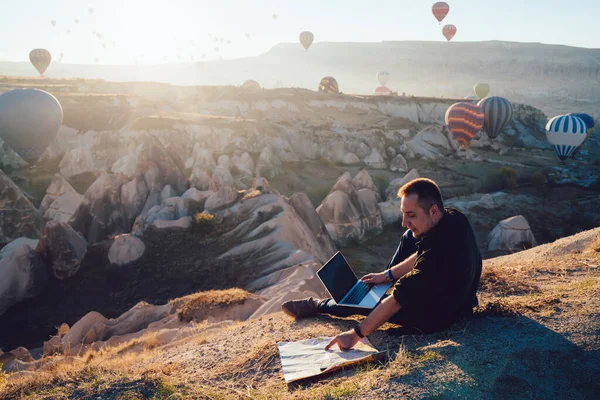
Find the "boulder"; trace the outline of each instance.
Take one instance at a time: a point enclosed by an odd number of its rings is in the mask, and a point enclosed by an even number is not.
[[[187,188],[187,181],[183,164],[176,156],[170,154],[158,139],[151,136],[146,138],[138,156],[137,165],[136,176],[143,175],[148,190],[155,189],[161,192],[166,185],[170,185],[179,193],[183,193]]]
[[[227,169],[228,171],[231,169],[232,165],[230,158],[228,155],[222,154],[224,155],[219,156],[218,160],[217,161],[218,166],[220,166]]]
[[[351,152],[345,154],[342,160],[342,164],[347,165],[353,165],[360,164],[361,162],[360,158],[355,154]]]
[[[38,244],[36,250],[40,255],[45,264],[52,270],[53,274],[57,279],[62,280],[72,277],[79,269],[87,251],[87,244],[84,238],[69,225],[67,223],[55,221],[49,221],[45,227],[43,235]]]
[[[163,189],[161,192],[161,199],[163,202],[168,199],[173,197],[177,197],[178,195],[177,191],[174,190],[171,185],[167,184]]]
[[[34,206],[17,185],[0,169],[0,204],[3,204],[0,208],[0,243],[8,243],[19,237],[39,238],[44,225],[42,215]]]
[[[144,179],[140,174],[132,180],[121,186],[120,200],[125,226],[125,231],[129,231],[131,228],[137,216],[143,212],[144,207],[150,199],[149,192]],[[157,201],[159,200],[157,195],[153,196],[153,200]]]
[[[46,190],[46,194],[42,200],[39,209],[43,214],[55,200],[67,193],[76,193],[75,189],[65,180],[61,174],[57,173],[53,176],[50,184]]]
[[[229,170],[222,166],[217,166],[213,171],[212,177],[216,190],[224,186],[234,186],[235,182]]]
[[[397,195],[398,190],[407,183],[411,181],[420,177],[416,169],[413,169],[402,178],[398,178],[390,182],[386,191],[386,201],[391,202],[400,201]]]
[[[360,190],[361,189],[369,189],[375,192],[379,191],[378,190],[373,181],[370,175],[367,170],[364,168],[352,179],[352,183],[356,189]]]
[[[108,253],[109,262],[120,266],[128,264],[137,260],[144,254],[145,249],[145,245],[143,241],[136,237],[128,234],[123,234],[115,237]]]
[[[205,205],[205,210],[212,213],[213,212],[230,206],[236,202],[238,198],[238,194],[236,190],[229,186],[222,186],[218,191],[213,194],[206,200]]]
[[[89,148],[77,148],[67,152],[62,159],[59,165],[61,175],[67,179],[86,172],[95,173],[100,169],[104,167],[101,163],[96,161],[92,152]]]
[[[190,186],[195,188],[201,191],[205,191],[210,190],[215,188],[216,186],[212,179],[210,175],[206,170],[200,169],[193,169],[190,180]]]
[[[396,150],[392,147],[388,147],[386,150],[386,154],[389,159],[393,159],[397,154]]]
[[[212,151],[207,149],[203,148],[200,143],[195,143],[192,154],[192,168],[195,169],[212,171],[217,165],[213,157]]]
[[[364,163],[370,167],[376,169],[386,169],[387,165],[384,158],[383,157],[380,153],[380,152],[373,148],[370,154],[364,158]]]
[[[400,211],[400,206],[399,202],[389,202],[385,201],[387,202],[382,202],[378,203],[378,207],[380,211],[382,218],[383,225],[389,225],[393,224],[397,222],[401,219],[402,215]]]
[[[408,167],[406,159],[400,154],[399,154],[394,157],[390,163],[390,171],[406,172],[408,171]]]
[[[261,152],[258,159],[256,163],[256,167],[255,172],[256,176],[262,176],[268,179],[278,176],[282,173],[281,166],[281,162],[278,157],[274,155],[269,147],[265,147]]]
[[[77,209],[83,200],[84,196],[74,191],[64,194],[51,203],[43,216],[45,220],[53,220],[61,222],[69,222]]]
[[[410,140],[403,143],[400,149],[408,158],[418,158],[430,160],[434,160],[443,157],[451,152],[452,148],[448,140],[437,126],[430,126],[421,131]]]
[[[25,237],[21,237],[12,241],[4,246],[0,251],[0,260],[7,255],[16,248],[21,246],[25,244],[34,249],[36,248],[39,241],[39,239],[30,239]]]
[[[255,170],[255,166],[254,162],[251,157],[247,152],[242,152],[236,151],[233,156],[231,161],[232,163],[232,170],[242,175],[246,175],[253,176],[253,171]]]
[[[488,236],[488,251],[499,250],[513,252],[519,251],[533,247],[537,245],[535,238],[527,221],[523,216],[519,215],[500,221],[499,223],[490,233]]]
[[[335,244],[329,234],[325,225],[319,216],[308,197],[305,193],[299,192],[301,193],[294,193],[289,199],[289,203],[298,215],[306,224],[315,236],[323,251],[326,255],[333,256],[337,250]]]
[[[124,175],[104,175],[97,178],[95,182],[90,186],[84,195],[84,198],[69,223],[74,229],[82,234],[89,244],[95,243],[106,239],[109,235],[117,233],[123,233],[129,229],[128,222],[124,217],[121,201],[121,187],[126,183],[126,179]]]
[[[47,269],[38,253],[27,245],[23,244],[12,251],[0,260],[0,315],[4,314],[6,310],[15,304],[39,294],[46,286],[48,279]]]
[[[112,165],[111,170],[115,175],[121,173],[130,179],[134,177],[137,169],[137,162],[138,156],[131,154],[129,154],[124,156],[118,160]]]
[[[151,224],[155,227],[159,229],[170,229],[174,228],[185,229],[190,229],[192,222],[192,216],[188,216],[175,220],[169,220],[157,219]]]

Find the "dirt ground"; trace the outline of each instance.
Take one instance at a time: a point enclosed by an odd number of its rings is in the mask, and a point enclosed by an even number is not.
[[[30,373],[17,373],[4,378],[4,384],[0,383],[0,395],[4,398],[96,398],[131,399],[135,398],[268,399],[300,399],[461,398],[503,399],[508,398],[597,398],[600,388],[597,377],[600,370],[600,232],[599,228],[523,252],[485,261],[479,297],[481,306],[475,316],[443,332],[427,335],[404,334],[397,326],[387,324],[368,337],[377,349],[388,352],[387,361],[344,370],[319,380],[287,387],[283,379],[276,343],[312,337],[330,336],[354,326],[356,319],[324,316],[294,321],[280,313],[249,321],[197,325],[197,335],[136,355],[134,363],[127,354],[112,354],[83,357],[80,363],[38,375]]]

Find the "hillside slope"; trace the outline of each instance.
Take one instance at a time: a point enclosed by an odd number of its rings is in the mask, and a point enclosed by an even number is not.
[[[320,382],[289,388],[284,383],[276,346],[276,342],[321,336],[330,336],[353,326],[355,320],[322,317],[294,322],[280,313],[245,322],[197,323],[193,335],[160,347],[156,336],[145,336],[115,348],[87,353],[80,357],[59,358],[34,372],[23,371],[0,377],[0,397],[59,398],[65,397],[92,398],[301,398],[358,398],[362,399],[444,397],[489,398],[593,398],[600,390],[597,378],[600,368],[600,227],[516,254],[485,261],[480,292],[480,307],[475,317],[444,332],[430,335],[401,335],[395,326],[385,325],[369,338],[378,349],[388,351],[389,361],[337,373]]]

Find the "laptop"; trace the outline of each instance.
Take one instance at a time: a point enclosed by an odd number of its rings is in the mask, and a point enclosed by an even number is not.
[[[357,278],[355,274],[342,254],[339,251],[317,271],[317,275],[331,296],[338,305],[342,305],[362,308],[373,309],[379,302],[392,284],[391,282],[382,283],[377,285],[367,284]]]

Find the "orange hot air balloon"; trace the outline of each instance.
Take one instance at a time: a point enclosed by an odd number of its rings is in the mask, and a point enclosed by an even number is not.
[[[478,105],[465,102],[461,102],[453,105],[447,110],[445,117],[445,121],[450,131],[452,137],[465,149],[483,126],[484,120],[484,110]]]
[[[442,20],[446,17],[449,12],[449,5],[445,2],[437,2],[433,5],[432,10],[432,12],[434,16],[438,21],[441,25]]]
[[[455,25],[449,24],[444,26],[442,32],[445,37],[448,41],[449,42],[455,35],[457,31],[457,29]]]

